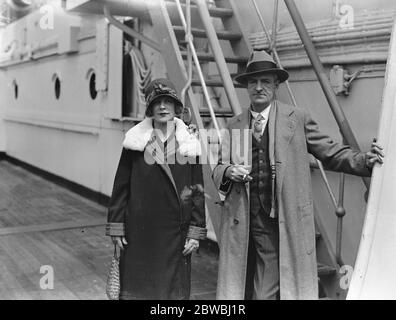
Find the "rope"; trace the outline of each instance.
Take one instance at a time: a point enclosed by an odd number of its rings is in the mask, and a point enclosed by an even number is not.
[[[203,74],[200,64],[192,39],[188,39],[188,43],[192,52],[192,55],[194,60],[203,91],[204,91],[204,96],[206,100],[212,120],[219,139],[220,143],[222,138],[221,134],[215,114],[212,106],[207,88]],[[175,0],[177,5],[177,7],[181,21],[185,31],[186,31],[187,27],[187,25],[183,11],[180,1],[181,0]],[[199,110],[197,110],[197,111],[199,115]]]
[[[191,11],[190,0],[186,0],[186,22],[187,26],[186,30],[185,39],[187,43],[187,53],[188,75],[188,79],[186,83],[181,92],[181,99],[183,107],[181,116],[182,116],[184,121],[184,113],[187,111],[189,114],[189,119],[185,122],[190,122],[191,120],[191,111],[185,106],[186,96],[187,89],[191,87],[192,77],[192,52],[191,45],[190,45],[193,41],[193,36],[191,30]]]
[[[137,117],[141,117],[144,118],[145,98],[144,91],[151,79],[151,68],[147,67],[146,66],[143,55],[138,48],[132,47],[129,53],[131,59],[133,75],[133,85],[136,90],[136,101]],[[143,114],[139,113],[143,110]]]

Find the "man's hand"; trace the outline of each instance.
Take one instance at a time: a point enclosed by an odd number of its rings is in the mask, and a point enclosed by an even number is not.
[[[251,166],[238,165],[234,165],[232,166],[227,168],[226,173],[225,171],[225,176],[229,179],[236,182],[248,182],[252,180],[253,179],[249,174],[251,170]]]
[[[111,236],[111,237],[113,244],[118,245],[118,246],[120,249],[124,249],[124,245],[127,245],[127,242],[125,237],[119,236]]]
[[[182,253],[185,256],[192,253],[194,251],[198,250],[199,248],[199,240],[188,238],[187,237],[185,244],[184,249]]]
[[[375,137],[371,146],[370,152],[369,150],[366,154],[366,166],[371,169],[377,161],[380,164],[384,163],[382,158],[385,156],[382,150],[384,148],[377,143]]]

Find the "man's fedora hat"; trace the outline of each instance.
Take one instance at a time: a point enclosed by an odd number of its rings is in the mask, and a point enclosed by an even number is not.
[[[255,76],[259,74],[276,74],[280,82],[283,82],[287,80],[289,76],[288,72],[286,70],[279,68],[272,58],[267,52],[263,50],[264,51],[253,51],[249,58],[245,72],[234,77],[234,80],[240,83],[240,84],[247,85],[247,82],[250,77]]]

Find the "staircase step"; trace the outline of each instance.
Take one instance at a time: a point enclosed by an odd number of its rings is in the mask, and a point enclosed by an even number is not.
[[[209,7],[209,12],[210,16],[217,18],[225,18],[232,17],[233,13],[232,9],[226,8]],[[167,8],[169,9],[173,9],[177,10],[176,3],[172,1],[166,1]],[[191,10],[197,10],[197,6],[192,4],[191,6]],[[181,4],[184,13],[185,15],[185,9],[186,5],[185,4]]]
[[[240,40],[243,36],[239,33],[232,32],[221,30],[223,31],[216,31],[218,39],[223,40],[232,40],[230,41]],[[194,36],[200,38],[207,38],[206,32],[204,29],[192,28],[191,31],[193,35]],[[173,26],[176,36],[180,38],[185,36],[184,26]]]
[[[209,12],[210,16],[218,18],[225,18],[232,17],[233,15],[233,10],[228,8],[210,7],[209,8]]]
[[[221,80],[217,80],[216,79],[212,80],[205,80],[206,85],[209,87],[223,87],[223,83]],[[201,86],[201,83],[199,79],[192,79],[192,83],[191,81],[192,86]],[[237,88],[245,88],[244,86],[238,83],[234,82],[234,87]]]
[[[216,116],[216,117],[223,118],[230,118],[234,116],[234,114],[232,110],[215,110],[214,112]],[[206,118],[211,117],[210,112],[208,108],[201,108],[199,111],[201,116]]]
[[[337,271],[336,268],[319,263],[318,264],[318,275],[319,277],[322,276],[334,275],[336,272]]]
[[[198,59],[202,61],[215,61],[214,57],[211,53],[201,52],[197,52]],[[246,63],[248,59],[247,57],[225,57],[226,62],[231,63]],[[181,51],[182,57],[185,58],[187,57],[187,51]]]

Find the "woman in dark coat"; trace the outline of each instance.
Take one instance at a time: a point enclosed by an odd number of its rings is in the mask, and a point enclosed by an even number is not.
[[[106,234],[112,237],[113,242],[121,248],[120,265],[120,276],[121,286],[120,299],[189,299],[190,294],[191,260],[191,253],[199,248],[199,240],[206,238],[205,211],[202,170],[201,166],[197,160],[200,154],[200,144],[197,138],[181,120],[175,117],[183,108],[172,83],[166,79],[158,79],[151,82],[146,89],[146,118],[127,132],[123,144],[123,148],[115,179],[109,207]]]

